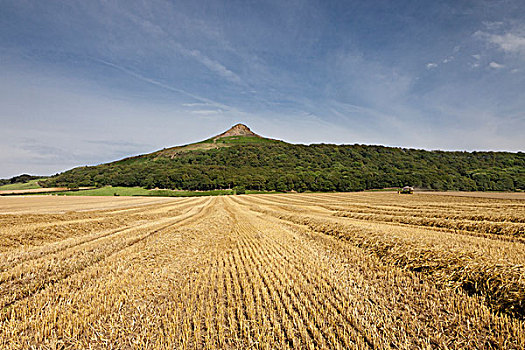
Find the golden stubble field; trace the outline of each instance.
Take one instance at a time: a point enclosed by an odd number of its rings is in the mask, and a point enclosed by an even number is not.
[[[0,349],[318,349],[521,349],[525,348],[525,197],[517,195],[435,194],[398,195],[394,193],[329,193],[325,194],[288,194],[190,198],[56,197],[0,197]]]

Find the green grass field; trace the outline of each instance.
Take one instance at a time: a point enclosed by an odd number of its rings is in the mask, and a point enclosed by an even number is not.
[[[30,182],[24,183],[20,183],[8,184],[0,186],[0,191],[18,190],[22,190],[35,189],[41,188],[42,187],[37,184],[37,182],[43,180],[41,179],[37,179],[33,180],[28,181]]]
[[[53,192],[53,194],[59,195],[76,196],[109,196],[118,195],[123,196],[144,195],[148,195],[149,191],[143,188],[137,187],[101,187],[103,188],[98,188],[86,190]]]

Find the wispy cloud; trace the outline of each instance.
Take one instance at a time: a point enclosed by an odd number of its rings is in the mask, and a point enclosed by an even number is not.
[[[493,61],[489,63],[489,67],[492,68],[497,69],[501,69],[505,67],[505,65],[504,65]]]
[[[493,35],[495,34],[489,36],[489,41],[499,46],[503,51],[510,52],[514,52],[525,53],[525,35],[521,33],[507,33],[503,35]]]
[[[228,80],[231,82],[239,84],[242,83],[242,79],[236,74],[218,61],[213,59],[196,49],[190,49],[175,40],[169,32],[165,30],[161,26],[150,21],[144,18],[129,12],[125,12],[128,17],[147,31],[156,36],[156,39],[164,40],[167,44],[178,52],[188,57],[192,57],[211,71]]]
[[[104,60],[98,59],[93,59],[95,61],[118,70],[133,77],[150,84],[161,88],[169,91],[185,95],[194,99],[202,102],[206,104],[216,106],[228,110],[234,110],[234,108],[218,102],[212,100],[186,91],[182,89],[174,87],[154,79],[147,77],[132,70],[128,68]]]
[[[516,53],[521,55],[525,58],[525,28],[519,28],[499,34],[485,32],[483,31],[477,31],[474,36],[487,42],[495,46],[504,52],[509,53]]]
[[[192,110],[191,112],[192,114],[207,115],[214,115],[222,113],[222,111],[220,110]]]
[[[180,50],[185,52],[196,59],[205,66],[212,71],[229,80],[236,83],[241,83],[242,81],[240,77],[236,74],[217,61],[211,59],[205,55],[204,55],[198,50],[189,50],[180,48],[182,49]]]
[[[187,107],[196,107],[207,106],[210,104],[206,103],[183,103],[182,106]]]

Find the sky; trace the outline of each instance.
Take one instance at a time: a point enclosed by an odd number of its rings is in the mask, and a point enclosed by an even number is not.
[[[525,14],[524,0],[375,1],[276,1],[60,0],[0,0],[0,179],[23,173],[50,175],[76,166],[97,164],[176,145],[198,141],[220,133],[239,122],[247,124],[257,134],[296,143],[376,144],[399,147],[450,150],[525,150]]]

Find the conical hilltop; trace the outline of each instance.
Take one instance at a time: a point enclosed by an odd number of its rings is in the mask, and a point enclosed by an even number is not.
[[[190,151],[215,149],[225,147],[230,147],[235,145],[269,143],[284,143],[286,142],[263,137],[253,132],[249,127],[242,123],[238,123],[226,131],[218,135],[205,140],[187,145],[168,148],[154,153],[155,154],[161,156],[175,157],[183,153]]]
[[[219,135],[218,135],[212,139],[217,139],[226,137],[237,136],[246,136],[261,137],[261,136],[251,131],[249,127],[244,124],[238,123],[230,128],[230,129]]]

